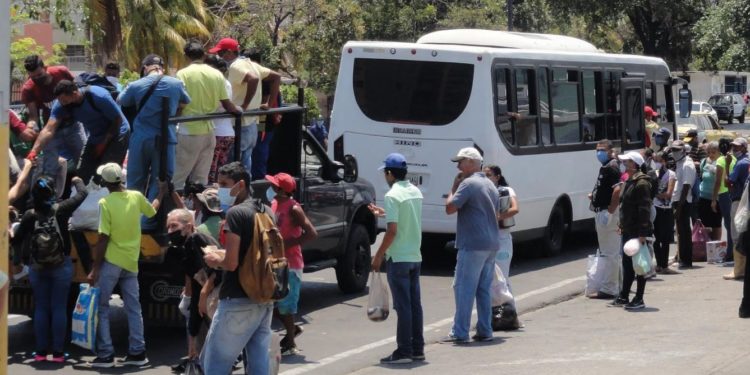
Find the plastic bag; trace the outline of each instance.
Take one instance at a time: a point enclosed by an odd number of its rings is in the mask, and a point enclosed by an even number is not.
[[[89,286],[86,282],[80,285],[80,292],[74,309],[72,315],[72,343],[89,350],[94,350],[98,323],[99,288]]]
[[[204,374],[200,367],[200,366],[197,359],[190,359],[185,365],[185,369],[183,375],[202,375]]]
[[[384,321],[388,318],[390,310],[389,295],[389,289],[385,278],[383,277],[381,272],[371,272],[369,282],[369,293],[367,311],[367,315],[370,320],[376,322]]]
[[[493,307],[501,306],[507,303],[513,303],[514,298],[507,285],[507,281],[505,277],[499,264],[495,263],[494,275],[491,286],[491,301]]]
[[[694,223],[692,231],[692,261],[706,261],[706,244],[710,239],[710,237],[707,230],[699,219]]]
[[[596,253],[588,256],[586,277],[587,279],[585,291],[585,295],[587,296],[595,294],[601,291],[604,283],[604,278],[606,275],[605,269],[607,265],[606,261],[606,257],[602,255],[598,248]]]
[[[727,252],[727,241],[710,241],[706,243],[707,257],[707,263],[723,263],[725,257]]]
[[[105,197],[110,194],[107,188],[100,187],[92,182],[91,181],[87,187],[88,195],[77,209],[73,213],[70,220],[70,228],[74,230],[98,230],[99,222],[99,208],[98,203],[100,199]],[[76,193],[71,193],[72,195]]]
[[[736,213],[733,219],[733,223],[737,232],[737,233],[746,232],[748,225],[748,221],[750,218],[750,209],[748,206],[748,185],[746,184],[743,191]]]
[[[649,273],[651,269],[651,256],[648,245],[644,243],[645,244],[641,244],[638,252],[632,257],[633,268],[637,276],[643,276]]]

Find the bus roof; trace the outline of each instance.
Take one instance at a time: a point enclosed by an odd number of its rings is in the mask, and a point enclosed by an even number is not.
[[[475,29],[453,29],[433,32],[425,35],[418,39],[417,44],[446,44],[480,46],[502,48],[524,49],[558,51],[598,53],[602,52],[593,45],[583,40],[571,37],[558,35],[515,32]]]

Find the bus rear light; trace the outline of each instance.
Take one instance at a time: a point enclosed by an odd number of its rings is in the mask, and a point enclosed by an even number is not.
[[[334,142],[334,159],[335,161],[344,162],[344,144],[343,135],[340,135]]]

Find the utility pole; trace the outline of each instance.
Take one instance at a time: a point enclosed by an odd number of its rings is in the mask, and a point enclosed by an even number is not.
[[[507,17],[508,17],[507,21],[507,25],[508,31],[513,31],[513,22],[512,24],[513,16],[513,0],[506,0],[507,2]]]

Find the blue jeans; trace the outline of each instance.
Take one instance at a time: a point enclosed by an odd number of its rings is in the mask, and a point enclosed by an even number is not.
[[[34,296],[34,328],[37,352],[48,352],[51,348],[52,352],[63,352],[68,319],[67,310],[68,297],[73,275],[73,268],[70,258],[66,257],[64,263],[58,268],[37,270],[30,268],[29,276]],[[50,332],[52,337],[52,344],[50,348]]]
[[[72,165],[77,166],[85,144],[87,139],[84,129],[81,123],[78,122],[66,125],[64,128],[57,128],[52,138],[43,149],[42,174],[52,176],[56,176],[60,167],[58,161],[59,156],[72,161]]]
[[[115,354],[110,333],[109,305],[114,286],[119,285],[128,322],[129,334],[129,354],[139,354],[145,351],[144,331],[141,307],[139,300],[139,286],[137,274],[123,269],[104,260],[99,273],[99,279],[96,286],[100,288],[100,296],[98,314],[99,325],[97,333],[96,351],[98,357],[104,358]]]
[[[137,190],[143,193],[151,202],[158,194],[158,181],[160,170],[160,149],[155,137],[151,136],[146,136],[141,133],[136,132],[131,135],[128,151],[127,174],[127,188],[131,190]],[[168,180],[174,175],[176,144],[171,143],[167,145],[167,158],[166,163]],[[142,222],[142,229],[150,230],[156,228],[156,217],[149,219],[144,218]]]
[[[235,361],[240,353],[244,349],[248,359],[245,370],[245,374],[256,375],[269,373],[269,348],[271,340],[271,320],[273,312],[273,304],[256,304],[245,298],[220,299],[218,307],[211,324],[201,356],[203,370],[206,375],[222,375],[229,374]]]
[[[393,297],[393,305],[398,315],[397,326],[397,342],[398,350],[402,355],[409,356],[415,353],[424,353],[423,324],[423,314],[419,279],[420,275],[421,262],[394,262],[389,259],[386,267],[389,286]]]
[[[239,161],[248,172],[252,172],[252,161],[253,149],[256,145],[258,139],[257,122],[253,121],[250,125],[241,127],[240,142],[240,147],[241,153]],[[230,160],[234,161],[234,148],[232,148]],[[237,140],[235,137],[235,143]]]
[[[453,286],[456,309],[451,335],[460,339],[468,339],[471,320],[471,314],[475,298],[477,307],[477,334],[481,336],[492,337],[491,318],[491,297],[490,290],[492,281],[497,250],[475,250],[459,249],[458,253]]]
[[[263,179],[267,172],[267,165],[270,149],[270,145],[274,135],[273,131],[265,133],[265,138],[262,139],[263,133],[257,133],[257,141],[252,153],[252,160],[256,161],[252,165],[251,175],[253,180]]]
[[[718,202],[721,212],[723,219],[723,223],[726,230],[727,236],[727,256],[725,257],[725,261],[731,260],[733,257],[733,242],[731,234],[731,219],[732,221],[731,208],[732,204],[729,192],[725,192],[718,195]]]

